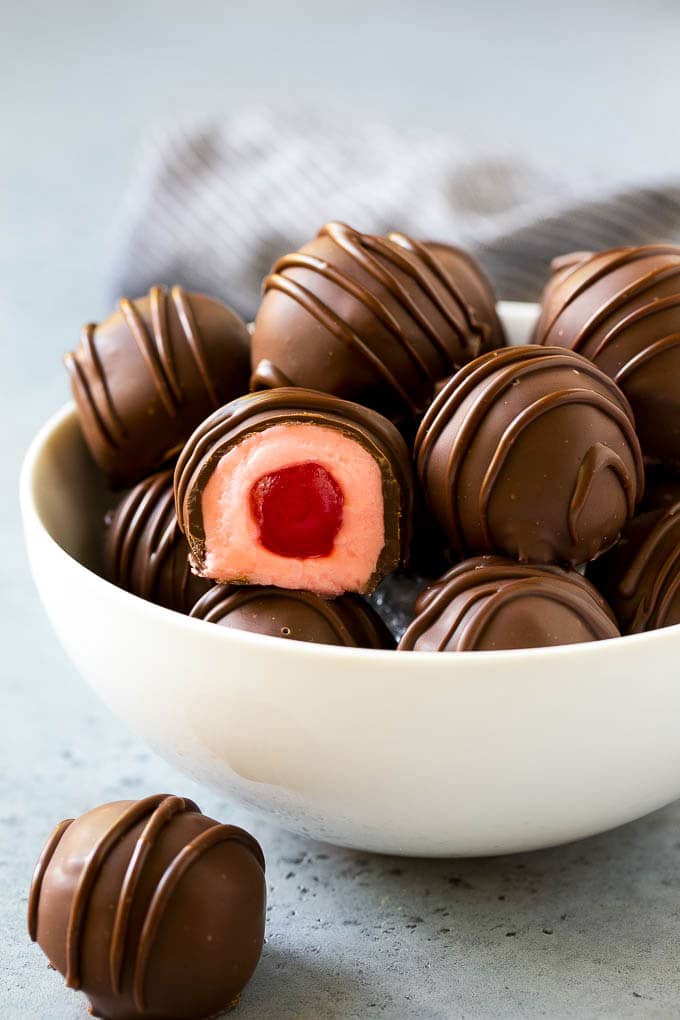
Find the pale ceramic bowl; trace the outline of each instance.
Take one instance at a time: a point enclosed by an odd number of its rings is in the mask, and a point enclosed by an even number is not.
[[[577,839],[638,817],[680,796],[680,626],[632,637],[567,647],[488,653],[401,653],[320,646],[253,635],[186,618],[121,591],[94,573],[106,492],[82,442],[72,404],[46,423],[29,449],[22,472],[21,495],[27,545],[35,581],[57,636],[78,669],[104,700],[163,756],[195,778],[243,801],[299,833],[362,850],[429,856],[484,855],[532,849]],[[526,342],[535,314],[534,305],[500,305],[512,342]]]

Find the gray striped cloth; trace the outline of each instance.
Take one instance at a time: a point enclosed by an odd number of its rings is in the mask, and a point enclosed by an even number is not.
[[[154,283],[179,283],[223,298],[247,318],[253,318],[259,301],[261,281],[277,257],[302,245],[328,220],[342,220],[365,232],[384,233],[395,228],[419,238],[452,242],[470,249],[487,269],[501,298],[533,301],[544,284],[552,256],[568,251],[656,241],[680,242],[680,184],[676,179],[612,185],[592,177],[575,182],[559,180],[524,162],[475,153],[446,135],[411,132],[337,113],[324,115],[256,110],[214,123],[173,127],[149,137],[120,212],[111,296],[140,294]]]

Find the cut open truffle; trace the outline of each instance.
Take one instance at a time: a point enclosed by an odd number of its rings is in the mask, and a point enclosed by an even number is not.
[[[410,538],[412,479],[407,447],[395,427],[375,411],[317,392],[294,388],[283,388],[242,396],[215,413],[195,431],[181,454],[175,473],[175,492],[178,520],[190,544],[192,566],[197,574],[225,583],[256,584],[311,591],[324,595],[371,591],[380,579],[404,561]]]

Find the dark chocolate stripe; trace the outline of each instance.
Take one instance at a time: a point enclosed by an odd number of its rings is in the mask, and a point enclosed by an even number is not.
[[[493,540],[488,524],[488,508],[494,486],[517,439],[526,428],[557,408],[569,404],[580,404],[596,408],[616,423],[632,450],[636,445],[635,431],[628,415],[606,397],[596,391],[579,388],[569,388],[545,395],[523,409],[506,428],[494,453],[481,485],[479,493],[479,513],[484,540],[488,546],[493,547]],[[587,464],[585,478],[579,473],[576,488],[570,502],[570,520],[575,521],[581,511],[592,481],[590,473],[595,466],[599,467],[601,459],[591,457]],[[612,453],[620,465],[617,477],[623,472],[622,486],[625,492],[629,516],[634,512],[636,489],[618,456]],[[640,479],[643,470],[640,463]]]
[[[171,296],[184,332],[188,348],[191,352],[198,371],[206,391],[213,407],[218,407],[220,403],[206,360],[202,344],[192,308],[187,295],[180,286],[174,286],[171,290]]]
[[[135,304],[130,298],[122,297],[119,303],[119,309],[154,382],[155,388],[166,411],[171,418],[176,417],[178,410],[178,402],[175,397],[167,366],[164,361],[163,356]]]
[[[569,346],[572,350],[581,351],[586,345],[598,326],[620,307],[633,298],[638,297],[646,293],[668,278],[680,277],[680,261],[676,260],[676,264],[672,266],[661,266],[649,271],[644,275],[622,287],[597,308],[577,332]]]
[[[40,856],[33,874],[28,901],[27,920],[29,937],[35,942],[37,938],[39,904],[43,881],[49,864],[64,834],[75,819],[65,819],[56,826],[51,835]]]
[[[633,515],[636,499],[636,491],[635,486],[620,456],[604,444],[597,443],[589,448],[580,466],[573,492],[569,503],[568,516],[568,526],[571,539],[575,543],[579,543],[578,520],[585,507],[594,483],[603,470],[611,470],[619,480],[626,499],[629,517]]]
[[[678,293],[669,295],[664,298],[653,298],[630,312],[618,320],[607,333],[606,332],[595,349],[589,356],[595,363],[602,353],[615,342],[625,330],[639,322],[658,313],[672,309],[680,306],[680,289]]]
[[[165,796],[150,816],[135,844],[122,882],[115,914],[109,950],[109,968],[112,991],[120,995],[122,974],[126,952],[130,917],[136,892],[142,877],[144,866],[151,851],[155,846],[161,831],[177,814],[192,810],[199,811],[198,807],[192,802],[173,796]]]
[[[542,579],[528,578],[507,583],[488,598],[482,611],[477,613],[466,625],[458,643],[458,651],[474,650],[482,641],[484,631],[491,625],[498,612],[510,603],[523,598],[538,597],[569,608],[573,611],[587,631],[597,640],[616,636],[616,630],[608,617],[591,599],[587,600],[583,593],[568,582],[552,578],[550,584],[541,583]]]
[[[82,927],[93,888],[97,878],[109,854],[120,840],[149,813],[154,810],[165,799],[165,795],[156,795],[134,803],[109,827],[89,853],[79,878],[71,905],[66,935],[66,966],[65,979],[67,986],[76,989],[80,988],[80,962]]]
[[[346,321],[342,319],[327,305],[295,280],[275,272],[265,280],[266,288],[279,290],[295,300],[311,315],[344,344],[355,349],[386,382],[413,414],[417,413],[417,406],[406,389],[402,387],[397,377],[381,359],[359,336]]]
[[[623,383],[642,366],[660,354],[680,345],[680,331],[663,337],[650,344],[627,361],[617,372],[614,378],[618,385]]]
[[[171,347],[168,320],[167,293],[164,287],[154,285],[149,292],[150,314],[154,340],[158,353],[159,360],[164,369],[165,376],[172,391],[176,402],[180,403],[182,399],[182,389],[177,375],[173,352]]]
[[[156,937],[162,918],[179,883],[189,868],[205,853],[217,845],[227,842],[237,842],[248,850],[256,859],[264,871],[265,864],[261,849],[255,840],[245,831],[235,826],[215,824],[182,848],[166,869],[154,893],[145,918],[138,944],[133,977],[133,996],[136,1008],[141,1013],[145,1013],[145,1001],[144,988],[148,964]]]
[[[96,347],[94,336],[96,324],[90,323],[85,325],[81,331],[81,349],[64,355],[64,362],[74,384],[78,386],[85,406],[89,409],[94,424],[106,444],[115,449],[127,438],[127,433],[113,403],[109,387]],[[94,380],[99,387],[103,397],[102,404],[96,399],[88,377],[87,367],[84,362],[89,363],[89,367]]]

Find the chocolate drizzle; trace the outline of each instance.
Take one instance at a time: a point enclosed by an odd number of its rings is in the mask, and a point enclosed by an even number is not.
[[[187,293],[176,285],[168,291],[155,285],[146,297],[134,300],[123,296],[116,312],[99,325],[89,324],[82,331],[80,348],[64,356],[86,440],[97,461],[115,484],[132,483],[157,468],[177,451],[200,418],[247,387],[249,339],[245,324],[227,307],[204,295]]]
[[[98,1002],[122,1002],[114,1011],[109,1007],[104,1015],[133,1015],[158,1014],[155,1008],[149,1007],[146,989],[149,963],[178,885],[188,871],[212,848],[227,842],[236,842],[247,850],[263,872],[265,864],[260,847],[250,835],[238,827],[220,824],[201,815],[198,807],[191,800],[165,795],[157,795],[120,805],[121,812],[105,825],[86,851],[82,868],[77,875],[61,861],[59,865],[73,882],[66,926],[61,935],[65,948],[63,970],[67,986],[76,989],[83,987],[99,1010]],[[109,905],[114,917],[108,949],[108,974],[106,980],[100,968],[96,969],[97,988],[86,987],[81,962],[85,939],[98,938],[92,927],[95,922],[91,907],[93,891],[108,873],[112,856],[124,843],[127,848],[127,859],[115,902]],[[29,895],[29,935],[34,942],[41,934],[40,916],[43,910],[50,912],[52,892],[43,894],[43,884],[47,871],[61,846],[64,833],[78,823],[68,819],[56,828],[38,862]],[[148,900],[148,889],[143,892],[148,864],[180,817],[188,813],[199,815],[199,827],[195,824],[185,831],[195,833],[164,861],[162,874]],[[137,919],[133,929],[132,920],[139,896],[145,905],[141,922]],[[54,922],[47,921],[49,937],[55,938]],[[124,969],[131,984],[131,988],[123,987]],[[230,999],[217,1000],[217,1005],[227,1006]],[[124,1003],[129,1000],[134,1004],[135,1014]],[[72,852],[76,852],[77,838],[74,834]],[[234,977],[225,976],[225,982],[228,986]],[[98,810],[106,811],[117,805],[108,805]],[[139,830],[133,841],[129,837],[134,830]],[[182,930],[194,931],[195,925]]]
[[[192,609],[191,616],[212,623],[281,638],[350,647],[381,648],[393,648],[394,641],[379,617],[366,602],[352,595],[341,596],[331,601],[309,592],[266,587],[238,587],[215,585]]]
[[[680,464],[680,338],[680,247],[669,245],[647,245],[565,257],[553,263],[553,276],[543,295],[542,312],[535,330],[535,342],[547,345],[557,345],[581,352],[615,380],[624,390],[634,411],[643,450],[649,460]]]
[[[620,543],[590,569],[591,577],[610,601],[619,619],[624,633],[639,633],[680,623],[680,501],[669,506],[642,514],[633,520],[624,531]]]
[[[399,650],[444,651],[476,651],[564,644],[616,637],[619,633],[610,609],[591,584],[575,572],[548,565],[523,565],[500,557],[488,556],[468,560],[451,569],[441,579],[425,589],[416,602],[416,616],[399,643]]]
[[[143,598],[187,614],[195,602],[210,587],[210,583],[195,576],[189,568],[189,546],[181,532],[176,517],[173,490],[173,472],[168,470],[151,476],[140,483],[123,498],[112,515],[106,530],[104,542],[104,563],[107,576],[114,584]]]
[[[64,834],[75,819],[64,819],[56,826],[42,851],[33,874],[28,900],[27,923],[29,936],[32,942],[37,940],[38,911],[43,880],[48,866]]]
[[[502,332],[493,307],[493,297],[476,263],[455,249],[422,244],[396,232],[384,237],[362,234],[339,222],[323,226],[315,241],[280,259],[264,282],[265,298],[254,328],[252,388],[278,384],[276,377],[364,401],[373,390],[381,410],[383,402],[409,417],[417,416],[428,402],[438,380],[450,374],[455,367],[502,341]],[[342,346],[319,350],[320,333],[307,345],[303,334],[307,316]],[[305,314],[293,317],[298,338],[293,348],[283,337],[292,330],[287,320],[292,308],[284,303],[272,304],[274,292],[291,301]],[[446,249],[457,270],[458,280],[437,253]],[[310,378],[317,357],[319,378]],[[332,364],[331,374],[323,369]]]
[[[615,384],[589,362],[572,352],[530,346],[494,351],[462,368],[442,389],[423,418],[415,442],[416,465],[432,509],[456,553],[504,551],[525,559],[577,562],[597,554],[602,536],[577,526],[592,507],[596,483],[606,469],[616,488],[603,482],[603,488],[611,490],[612,514],[616,511],[616,490],[622,493],[627,515],[617,512],[619,528],[631,514],[643,488],[643,468],[630,408]],[[550,550],[531,549],[522,535],[500,538],[492,521],[492,507],[502,482],[516,518],[528,483],[539,484],[541,479],[531,479],[530,472],[537,468],[529,450],[540,453],[549,443],[564,444],[572,466],[555,462],[546,449],[543,459],[559,486],[543,496],[545,524],[539,546]],[[574,423],[562,437],[547,426],[547,419],[561,408],[569,409]],[[609,442],[587,443],[586,429],[596,419],[608,421]],[[570,540],[550,534],[551,530],[568,532]],[[618,528],[606,537],[606,545],[614,542]],[[516,455],[521,447],[526,462],[523,466]],[[535,507],[527,510],[536,519]],[[521,468],[522,478],[513,474]],[[577,448],[583,451],[574,459]]]
[[[308,422],[339,431],[358,443],[374,457],[381,469],[385,512],[385,545],[377,566],[372,585],[406,559],[410,545],[413,483],[409,454],[403,439],[391,423],[371,409],[318,392],[297,388],[278,388],[241,397],[215,412],[197,428],[181,452],[175,469],[174,482],[177,519],[190,544],[192,566],[200,575],[205,562],[205,538],[202,509],[202,493],[218,462],[229,449],[250,435],[276,425]]]

